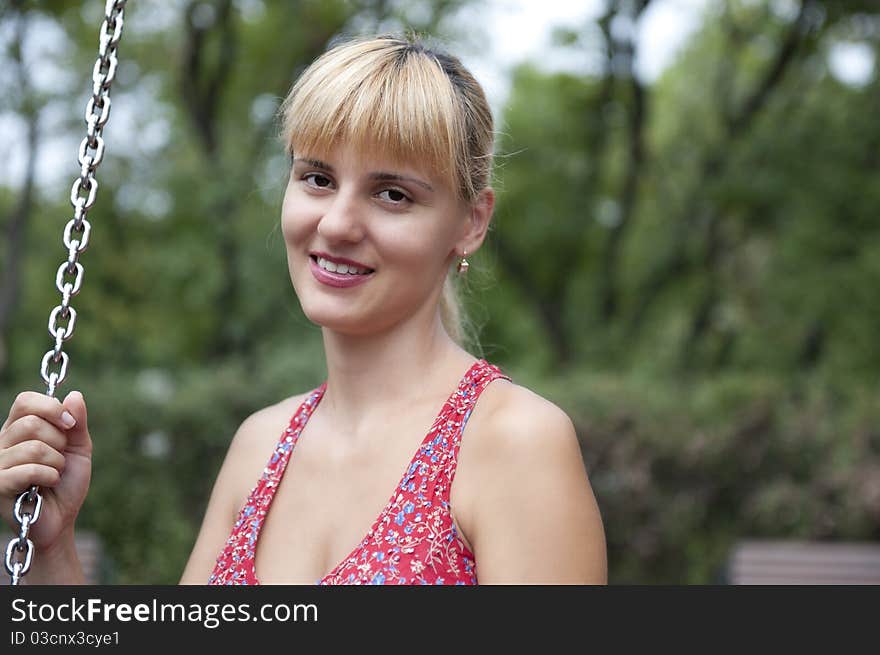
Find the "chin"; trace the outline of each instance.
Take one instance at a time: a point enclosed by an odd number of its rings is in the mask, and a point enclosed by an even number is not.
[[[352,311],[351,307],[330,306],[326,303],[317,302],[313,303],[301,302],[302,310],[309,321],[318,326],[349,336],[363,336],[380,333],[386,331],[405,318],[390,308],[384,310],[372,311],[364,307],[359,311]]]
[[[374,326],[371,325],[372,321],[366,320],[364,316],[353,312],[346,308],[335,308],[324,306],[318,307],[316,303],[301,302],[301,307],[306,318],[312,323],[322,328],[326,328],[343,334],[356,335],[369,333]]]

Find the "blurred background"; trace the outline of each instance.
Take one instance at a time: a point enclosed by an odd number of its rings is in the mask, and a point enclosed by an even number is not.
[[[480,335],[475,351],[566,410],[575,422],[606,527],[611,583],[724,583],[735,546],[750,538],[862,544],[880,542],[880,159],[880,3],[875,0],[589,0],[550,3],[525,0],[297,0],[132,0],[128,4],[95,207],[82,291],[72,303],[79,313],[68,379],[57,395],[79,388],[86,396],[95,446],[93,483],[77,526],[100,544],[99,580],[119,584],[174,584],[182,573],[225,450],[237,426],[250,412],[321,383],[324,374],[320,330],[304,318],[291,288],[278,219],[287,170],[274,113],[298,72],[338,36],[413,29],[432,36],[470,67],[489,93],[499,130],[496,179],[499,201],[494,230],[472,264],[466,304]],[[0,403],[4,416],[19,390],[45,390],[38,367],[52,340],[46,332],[48,312],[60,302],[54,274],[67,255],[60,236],[72,213],[70,202],[104,1],[0,1]]]

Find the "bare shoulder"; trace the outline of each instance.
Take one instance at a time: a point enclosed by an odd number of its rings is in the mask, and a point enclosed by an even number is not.
[[[277,428],[282,429],[287,425],[300,405],[304,402],[309,393],[302,393],[282,400],[278,402],[255,411],[244,419],[235,435],[234,440],[249,440],[258,439],[265,429]]]
[[[481,583],[604,583],[607,575],[604,531],[598,506],[589,481],[575,427],[569,415],[552,401],[523,386],[499,379],[488,386],[478,402],[467,429],[475,429],[462,440],[460,464],[463,473],[461,526],[473,547]]]
[[[486,388],[481,396],[474,414],[478,415],[479,408],[484,410],[479,417],[478,438],[473,440],[477,451],[494,455],[483,463],[487,465],[502,465],[506,458],[531,459],[536,456],[543,460],[561,457],[580,456],[580,447],[575,427],[569,415],[556,404],[528,388],[506,380],[497,380]]]
[[[494,417],[495,426],[518,432],[517,426],[534,427],[544,426],[543,432],[552,435],[556,435],[557,440],[568,441],[576,437],[573,423],[568,414],[553,402],[528,388],[514,383],[498,386],[500,392]]]
[[[224,466],[229,465],[244,474],[260,471],[265,464],[275,445],[297,410],[308,396],[308,392],[295,395],[255,411],[243,420],[233,436]],[[256,462],[257,469],[253,469]]]

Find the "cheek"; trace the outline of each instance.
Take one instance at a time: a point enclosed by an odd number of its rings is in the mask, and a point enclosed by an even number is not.
[[[281,212],[281,228],[286,244],[293,245],[302,243],[313,227],[317,220],[313,216],[314,212],[309,211],[309,203],[297,195],[289,186],[283,200]]]
[[[402,259],[419,261],[429,257],[437,248],[437,242],[431,238],[426,238],[427,235],[419,234],[419,226],[407,228],[389,231],[382,240],[389,257],[396,259]]]
[[[442,235],[434,232],[426,233],[424,224],[408,224],[399,226],[376,228],[371,232],[371,241],[385,270],[393,273],[396,284],[423,286],[427,283],[433,284],[435,279],[445,271]]]
[[[374,242],[383,244],[383,257],[396,261],[405,262],[409,267],[414,265],[434,272],[443,268],[448,254],[454,246],[455,226],[453,222],[454,217],[443,215],[439,216],[426,213],[397,223],[390,221],[387,225],[376,223]],[[384,233],[379,237],[378,230]]]

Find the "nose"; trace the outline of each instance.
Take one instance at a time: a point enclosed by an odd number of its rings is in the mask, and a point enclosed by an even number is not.
[[[364,210],[354,193],[348,193],[341,191],[332,196],[326,208],[317,225],[317,231],[328,243],[339,242],[357,242],[363,239],[364,234],[363,215]]]

